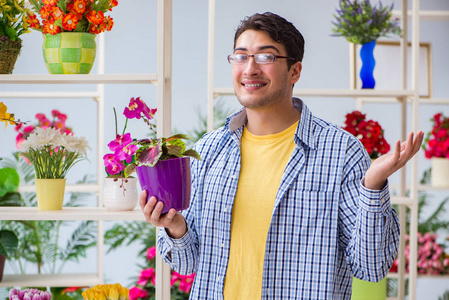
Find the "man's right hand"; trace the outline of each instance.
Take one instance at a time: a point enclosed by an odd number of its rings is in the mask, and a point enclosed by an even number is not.
[[[140,195],[139,200],[140,205],[146,221],[150,223],[156,227],[164,227],[166,230],[169,236],[175,239],[179,239],[185,235],[187,231],[187,227],[186,222],[184,218],[181,213],[172,208],[166,214],[162,215],[161,214],[164,205],[163,202],[157,200],[155,196],[151,196],[146,204],[147,194],[146,190],[143,190]]]

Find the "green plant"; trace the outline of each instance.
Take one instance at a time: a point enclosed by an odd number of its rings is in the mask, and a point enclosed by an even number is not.
[[[14,232],[9,230],[0,230],[0,255],[4,255],[5,257],[9,258],[13,252],[17,249],[18,243],[18,238]]]
[[[369,0],[340,0],[339,7],[333,15],[336,20],[333,22],[334,28],[332,28],[333,36],[344,36],[349,42],[357,44],[364,44],[376,40],[381,37],[385,37],[391,35],[401,35],[401,30],[396,19],[392,21],[392,14],[393,4],[390,6],[382,6],[381,0],[379,3],[379,7],[373,6]]]
[[[12,41],[20,41],[19,36],[25,33],[29,33],[29,21],[28,17],[31,11],[25,7],[25,0],[20,1],[16,0],[0,0],[0,36],[4,36],[8,37]]]
[[[438,300],[449,300],[449,290],[447,290],[444,294],[439,297]]]

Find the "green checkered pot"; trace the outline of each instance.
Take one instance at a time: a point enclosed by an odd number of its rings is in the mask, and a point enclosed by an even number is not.
[[[76,32],[63,32],[55,35],[44,34],[43,55],[49,73],[54,74],[88,74],[92,68],[96,53],[96,49],[95,34]]]

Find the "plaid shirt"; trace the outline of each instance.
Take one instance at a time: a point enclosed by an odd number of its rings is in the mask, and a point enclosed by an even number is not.
[[[386,275],[397,253],[399,238],[399,224],[396,212],[391,207],[387,182],[382,191],[369,190],[362,185],[362,179],[371,161],[362,145],[355,137],[338,127],[313,116],[301,100],[293,98],[293,103],[302,113],[294,138],[296,147],[284,172],[276,198],[266,244],[262,288],[262,299],[351,299],[352,276],[369,281],[379,281]],[[158,238],[159,248],[164,259],[173,269],[182,274],[196,273],[190,299],[223,299],[224,278],[229,258],[232,207],[238,183],[240,166],[240,140],[246,120],[246,113],[243,109],[228,118],[225,126],[204,136],[196,145],[202,161],[191,160],[192,188],[191,205],[188,210],[182,212],[188,224],[188,232],[180,239],[171,239],[162,229]],[[257,217],[248,212],[248,218]]]

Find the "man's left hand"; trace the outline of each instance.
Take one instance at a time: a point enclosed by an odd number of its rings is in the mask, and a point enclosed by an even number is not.
[[[419,150],[423,141],[424,133],[421,131],[417,131],[416,138],[413,132],[409,133],[407,141],[402,143],[398,140],[396,143],[394,151],[375,159],[371,166],[367,171],[365,177],[365,187],[372,190],[380,190],[383,188],[388,177],[404,166]]]

